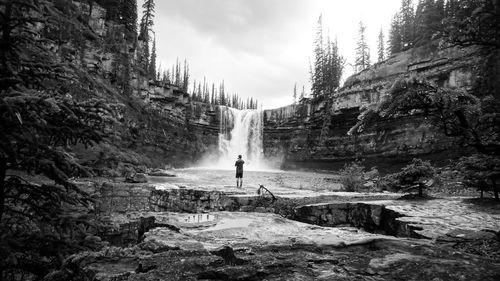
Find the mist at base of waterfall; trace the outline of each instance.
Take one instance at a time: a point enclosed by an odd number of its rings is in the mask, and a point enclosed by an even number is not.
[[[274,188],[305,189],[314,191],[325,190],[340,190],[341,186],[338,182],[338,174],[327,172],[299,171],[267,170],[256,171],[245,170],[243,176],[243,187],[257,188],[260,184],[274,191]],[[177,169],[171,170],[177,177],[150,177],[150,182],[159,186],[165,183],[192,188],[216,186],[235,186],[235,169],[218,169],[206,167],[194,167],[190,168]]]
[[[266,170],[271,170],[275,167],[265,160],[263,154],[263,110],[240,110],[223,106],[219,106],[219,116],[220,120],[219,129],[218,150],[215,155],[211,155],[199,164],[200,167],[206,167],[227,170],[234,169],[234,164],[240,154],[245,162],[244,169],[257,171]]]

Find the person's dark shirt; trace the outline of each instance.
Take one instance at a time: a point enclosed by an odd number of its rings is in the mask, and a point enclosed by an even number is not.
[[[245,163],[242,159],[238,159],[235,163],[236,168],[236,172],[241,173],[243,172],[243,164]]]

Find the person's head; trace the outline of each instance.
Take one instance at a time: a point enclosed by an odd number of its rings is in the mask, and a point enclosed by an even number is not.
[[[238,159],[241,159],[242,157],[242,155],[238,155]]]

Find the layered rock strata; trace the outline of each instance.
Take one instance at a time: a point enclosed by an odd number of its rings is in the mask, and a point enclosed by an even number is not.
[[[345,163],[357,159],[365,159],[368,165],[386,169],[405,163],[413,157],[430,158],[434,160],[450,159],[468,152],[460,149],[460,139],[447,137],[438,129],[430,124],[423,116],[414,115],[388,120],[375,124],[363,133],[356,135],[347,135],[348,130],[356,123],[361,108],[380,101],[386,89],[398,78],[416,75],[432,81],[442,86],[457,87],[468,91],[481,83],[479,74],[491,56],[486,56],[484,50],[478,47],[439,49],[431,46],[424,46],[393,55],[388,59],[348,78],[343,87],[335,94],[329,98],[304,99],[295,105],[265,111],[264,152],[267,158],[282,159],[283,168],[307,167],[338,169]]]

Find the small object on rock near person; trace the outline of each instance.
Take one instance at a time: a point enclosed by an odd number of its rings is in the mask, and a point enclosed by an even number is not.
[[[271,192],[266,188],[262,185],[259,185],[259,187],[257,191],[257,194],[263,197],[265,196],[265,192],[271,196],[273,204],[276,200],[277,202],[277,199],[272,192]]]

